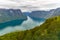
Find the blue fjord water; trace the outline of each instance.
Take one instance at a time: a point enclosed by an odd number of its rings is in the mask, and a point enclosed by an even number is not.
[[[44,23],[45,19],[42,18],[40,19],[31,18],[27,16],[27,20],[14,20],[9,22],[1,23],[0,24],[0,35],[5,35],[3,34],[9,33],[15,31],[28,30],[34,28],[36,28],[34,27],[40,25]]]

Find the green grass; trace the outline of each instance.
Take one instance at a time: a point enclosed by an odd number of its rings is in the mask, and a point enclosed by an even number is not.
[[[2,36],[0,36],[0,40],[60,40],[60,16],[58,16],[56,17],[50,18],[45,21],[45,23],[41,24],[43,25],[38,26],[33,29],[28,30],[24,31],[14,32],[6,34]]]

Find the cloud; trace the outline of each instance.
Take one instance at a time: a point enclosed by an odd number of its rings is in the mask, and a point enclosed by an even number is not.
[[[24,11],[28,11],[27,10],[29,11],[34,10],[48,10],[54,8],[60,7],[60,0],[0,0],[0,8],[18,8]]]

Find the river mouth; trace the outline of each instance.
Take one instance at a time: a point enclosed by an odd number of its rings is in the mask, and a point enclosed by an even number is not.
[[[44,23],[45,22],[40,20],[39,22],[35,21],[29,17],[27,16],[28,19],[26,20],[19,20],[7,23],[6,23],[3,25],[0,24],[0,36],[4,35],[4,34],[16,31],[20,31],[27,30],[35,28],[35,26],[38,26]]]

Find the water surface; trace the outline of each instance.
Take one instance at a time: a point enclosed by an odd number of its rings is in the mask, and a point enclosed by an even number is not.
[[[0,35],[4,35],[4,34],[8,33],[19,30],[19,31],[33,29],[31,28],[36,28],[34,27],[40,25],[45,22],[43,21],[45,20],[41,21],[41,18],[40,21],[37,22],[35,19],[35,21],[29,17],[26,17],[29,19],[22,21],[18,21],[14,22],[14,20],[12,24],[12,22],[7,23],[9,24],[0,25]]]

